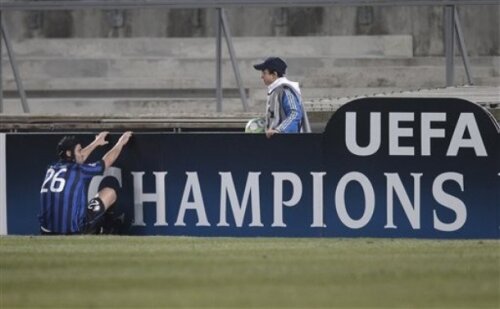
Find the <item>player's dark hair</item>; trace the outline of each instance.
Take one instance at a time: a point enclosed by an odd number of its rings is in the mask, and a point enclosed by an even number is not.
[[[75,136],[64,136],[59,142],[57,146],[57,153],[60,159],[67,160],[73,160],[74,158],[74,150],[75,148],[79,143]],[[67,151],[71,151],[71,156],[67,157]]]
[[[270,74],[276,74],[279,78],[284,76],[285,75],[275,70],[271,69],[267,69]]]

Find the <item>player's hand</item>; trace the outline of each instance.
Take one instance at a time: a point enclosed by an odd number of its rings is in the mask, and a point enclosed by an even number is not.
[[[128,144],[127,143],[132,135],[132,132],[130,131],[126,131],[128,132],[123,133],[118,142],[119,143],[122,145]]]
[[[267,130],[266,131],[266,136],[267,138],[271,138],[274,134],[279,133],[279,131],[273,129],[269,129]]]
[[[106,138],[109,133],[108,131],[102,131],[104,132],[100,132],[95,138],[95,141],[98,146],[100,146],[108,144],[108,141],[106,141]]]

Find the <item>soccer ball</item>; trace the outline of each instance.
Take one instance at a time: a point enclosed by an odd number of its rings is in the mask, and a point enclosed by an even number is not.
[[[265,120],[262,118],[255,118],[248,121],[245,128],[245,133],[264,133],[265,131]]]

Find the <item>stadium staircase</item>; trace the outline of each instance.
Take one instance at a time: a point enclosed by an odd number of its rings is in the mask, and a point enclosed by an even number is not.
[[[117,39],[32,39],[17,42],[13,44],[32,114],[43,118],[49,123],[63,116],[78,123],[78,119],[105,119],[112,126],[124,119],[146,119],[153,127],[166,121],[173,124],[164,127],[174,128],[185,123],[194,128],[199,120],[216,127],[230,129],[241,128],[245,120],[263,114],[266,94],[259,74],[251,66],[268,55],[279,55],[289,62],[288,78],[301,83],[306,104],[319,128],[331,114],[315,109],[315,102],[322,98],[349,97],[379,93],[443,87],[445,83],[444,57],[413,57],[412,36],[404,35],[382,36],[302,37],[236,37],[233,41],[246,93],[249,99],[250,112],[244,113],[229,57],[223,45],[223,81],[224,93],[223,114],[215,114],[215,38],[139,38]],[[472,74],[477,86],[500,86],[500,57],[471,57]],[[4,49],[3,62],[4,116],[24,118],[12,73]],[[466,84],[466,78],[461,59],[456,57],[456,84]]]

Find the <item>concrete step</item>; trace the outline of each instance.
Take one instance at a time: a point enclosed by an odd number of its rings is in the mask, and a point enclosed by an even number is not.
[[[500,85],[495,86],[469,86],[447,87],[432,89],[417,89],[401,91],[384,92],[347,97],[327,98],[304,101],[309,111],[317,112],[320,111],[334,111],[344,104],[356,98],[369,97],[397,97],[434,98],[448,98],[452,97],[457,98],[461,98],[479,104],[487,109],[491,112],[497,115],[500,110]]]
[[[123,84],[121,88],[116,89],[112,88],[103,88],[79,89],[75,88],[67,89],[56,88],[39,90],[27,87],[26,93],[28,97],[33,98],[128,98],[132,99],[139,98],[157,98],[182,99],[213,98],[216,93],[215,88],[189,88],[183,89],[143,88],[130,88],[126,89],[127,84]],[[240,98],[239,89],[225,88],[223,94],[225,98]],[[16,89],[4,91],[4,98],[10,98],[18,97],[18,91]],[[245,94],[248,98],[250,92],[246,88]],[[53,80],[61,82],[63,85],[63,80]]]
[[[145,97],[135,96],[121,96],[116,97],[94,96],[70,97],[43,96],[34,96],[28,93],[28,101],[31,111],[35,114],[43,114],[47,115],[58,114],[74,114],[123,115],[134,114],[141,115],[153,114],[166,115],[170,113],[183,113],[214,112],[216,107],[214,95],[194,98],[187,97],[149,96]],[[473,95],[476,102],[498,102],[500,98],[500,93],[495,94],[491,91],[481,92],[484,87],[472,86],[474,87],[448,88],[424,90],[388,88],[304,88],[304,103],[307,109],[312,112],[324,109],[322,106],[327,102],[328,110],[332,110],[330,104],[334,102],[336,107],[355,98],[371,96],[423,96],[428,93],[435,97],[448,97],[452,95],[459,97]],[[224,113],[233,112],[243,112],[242,101],[237,97],[231,97],[225,96],[223,102],[223,109]],[[14,114],[22,112],[21,103],[17,97],[8,96],[4,99],[5,113]],[[265,109],[265,97],[259,98],[255,97],[249,100],[249,112],[262,113]]]
[[[28,98],[28,105],[32,114],[41,115],[65,115],[69,114],[76,115],[111,115],[115,116],[124,115],[168,115],[172,113],[193,113],[216,112],[216,98],[180,99],[176,98],[172,99],[166,98]],[[224,98],[222,106],[224,113],[239,112],[243,111],[242,103],[240,99],[232,98]],[[4,99],[4,114],[20,114],[23,112],[20,100],[16,98]],[[260,105],[249,102],[250,108],[249,112],[264,112],[264,102],[258,102]]]
[[[216,104],[214,98],[199,98],[195,99],[138,97],[134,98],[108,98],[29,98],[28,102],[32,115],[39,116],[54,116],[65,123],[60,127],[79,127],[79,123],[69,120],[68,116],[81,116],[95,119],[95,125],[99,125],[103,128],[117,128],[125,124],[119,124],[111,120],[103,122],[103,118],[134,118],[141,129],[148,128],[162,129],[167,128],[194,128],[198,127],[221,128],[229,125],[225,122],[207,124],[199,115],[216,113]],[[334,111],[346,103],[357,98],[369,96],[444,97],[456,96],[460,97],[474,95],[473,99],[466,97],[474,102],[496,102],[500,101],[500,95],[495,95],[491,91],[482,93],[479,87],[466,87],[453,91],[448,89],[424,90],[414,92],[402,91],[387,88],[386,91],[380,91],[384,88],[361,88],[341,89],[335,94],[344,94],[344,97],[316,99],[310,97],[304,98],[304,105],[308,112],[314,132],[321,132]],[[223,102],[221,117],[226,118],[232,114],[245,114],[248,119],[263,116],[265,108],[265,100],[249,100],[250,109],[244,113],[241,101],[235,98],[225,98]],[[4,116],[23,115],[20,99],[9,98],[4,100]],[[187,118],[198,117],[197,121],[188,125],[180,120],[171,120],[167,123],[162,123],[158,118],[172,118],[174,114],[178,118]],[[495,107],[490,105],[486,106],[497,118],[500,110],[495,103]],[[44,129],[57,130],[59,124],[55,122],[45,124]],[[151,123],[144,124],[143,117],[154,118]],[[5,129],[23,129],[18,123]],[[244,127],[233,123],[230,127],[235,129]],[[129,130],[134,124],[134,120],[128,120]],[[308,89],[318,93],[327,89]],[[244,118],[239,117],[238,123],[245,123]],[[464,91],[472,88],[479,90],[471,91]],[[37,127],[34,123],[31,127]]]
[[[423,66],[445,66],[445,57],[422,57],[400,58],[386,57],[384,58],[338,58],[333,61],[336,67],[371,67],[375,66],[379,67],[388,66],[404,66],[408,67]],[[500,68],[500,56],[483,56],[481,57],[470,57],[469,60],[472,68],[477,67],[489,67],[496,72],[499,72]],[[456,67],[463,67],[463,58],[457,56],[453,59]]]
[[[136,114],[189,112],[194,113],[201,111],[214,111],[215,105],[215,89],[178,89],[174,90],[143,89],[135,91],[131,90],[125,91],[99,91],[95,90],[89,91],[27,91],[27,98],[31,111],[35,114],[71,114],[75,113],[84,114]],[[328,99],[342,97],[364,96],[384,92],[390,93],[409,89],[387,88],[303,88],[303,98],[305,103],[313,102],[318,99],[324,98]],[[234,111],[239,112],[243,111],[242,103],[237,89],[224,89],[223,112]],[[247,91],[249,111],[261,112],[265,110],[266,92],[262,88],[251,92]],[[13,91],[4,92],[5,113],[22,113],[21,103],[18,97],[18,93]]]
[[[136,113],[140,114],[181,112],[214,111],[216,106],[215,93],[203,93],[204,96],[195,97],[167,96],[116,96],[104,96],[98,93],[86,96],[54,95],[50,93],[32,93],[28,92],[27,97],[31,112],[44,114],[71,113],[125,114]],[[317,99],[326,98],[344,97],[377,94],[384,92],[391,93],[404,90],[391,88],[334,88],[330,89],[318,88],[305,88],[304,93],[304,102],[313,102]],[[239,112],[243,110],[241,99],[234,93],[226,91],[223,101],[224,112]],[[4,99],[5,112],[10,113],[22,112],[21,103],[17,94],[8,94]],[[261,112],[265,110],[265,92],[261,91],[264,95],[260,98],[255,98],[248,100],[250,111]]]
[[[500,76],[493,76],[491,77],[478,77],[474,79],[474,83],[477,85],[488,86],[499,86],[500,84]]]
[[[184,83],[197,80],[205,80],[212,81],[215,76],[215,59],[181,59],[175,58],[155,59],[18,59],[17,63],[23,80],[33,79],[72,78],[150,78],[178,80]],[[444,70],[445,62],[443,58],[380,59],[369,59],[305,58],[288,58],[289,68],[287,75],[294,77],[306,77],[322,74],[344,74],[350,72],[374,71],[383,74],[392,74],[391,70],[396,71],[406,70],[413,72],[428,70],[432,75],[435,70]],[[472,71],[474,75],[483,77],[500,76],[500,57],[471,58]],[[256,84],[260,83],[259,73],[254,70],[253,65],[259,60],[255,59],[239,59],[238,64],[244,81]],[[224,60],[222,64],[223,76],[229,80],[234,80],[234,74],[230,60]],[[5,80],[13,79],[8,61],[3,61]],[[457,63],[456,70],[463,70],[463,66]]]
[[[401,91],[405,90],[409,90],[409,88],[387,87],[363,87],[355,88],[351,87],[333,88],[311,88],[307,87],[302,89],[303,97],[305,101],[323,98],[330,98],[343,97],[358,96],[363,95],[363,96],[380,93],[389,93]]]
[[[254,113],[230,113],[206,112],[204,113],[188,113],[174,114],[170,113],[166,115],[152,114],[96,115],[66,114],[62,115],[50,114],[43,115],[21,114],[0,114],[0,131],[7,132],[11,131],[18,132],[31,132],[44,131],[59,132],[78,131],[117,130],[121,131],[130,130],[137,132],[143,131],[178,132],[243,132],[245,126],[249,119],[259,116]]]
[[[93,38],[91,39],[32,39],[14,42],[13,47],[16,54],[19,58],[76,58],[80,59],[121,58],[163,58],[167,57],[184,58],[215,58],[215,38],[129,38],[101,39]],[[289,57],[351,57],[412,57],[412,37],[408,35],[361,36],[272,37],[234,37],[233,42],[236,55],[242,58],[261,58],[267,55],[285,55]],[[228,58],[226,43],[223,42],[223,57]]]
[[[5,117],[21,115],[25,118],[19,99],[4,99],[4,113],[0,115],[0,129],[11,130],[20,130],[34,128],[49,130],[58,130],[58,128],[87,128],[86,125],[99,127],[103,129],[115,129],[119,128],[132,129],[136,126],[140,129],[184,128],[188,127],[192,130],[196,128],[231,128],[243,131],[247,121],[253,118],[264,116],[265,106],[265,101],[250,101],[249,111],[243,112],[242,104],[239,99],[224,99],[222,106],[222,113],[217,113],[215,99],[188,99],[140,98],[129,99],[117,98],[94,99],[84,98],[67,98],[63,99],[45,98],[31,98],[28,102],[30,114],[36,116],[26,123],[16,122],[12,124],[2,123]],[[307,101],[304,105],[309,112],[309,118],[313,132],[322,132],[332,113],[331,109],[324,112],[314,108],[314,102]],[[210,118],[204,119],[203,115],[218,115],[222,119],[217,122]],[[89,118],[86,124],[79,123],[75,116]],[[120,117],[129,118],[125,125],[118,120],[112,120]],[[37,124],[35,118],[48,117],[42,124]],[[227,121],[232,115],[236,115],[237,121]],[[163,124],[160,118],[169,118]],[[197,118],[187,123],[185,119],[190,119]],[[150,120],[142,120],[145,118],[153,118]],[[104,120],[109,117],[114,119]]]
[[[211,105],[215,100],[215,89],[177,89],[173,90],[142,89],[138,90],[119,90],[59,91],[26,91],[28,102],[36,101],[38,106],[42,102],[48,108],[47,112],[56,112],[62,110],[69,112],[83,104],[93,104],[97,102],[111,102],[120,107],[135,106],[140,109],[144,106],[150,106],[157,107],[161,101],[162,106],[174,107],[175,111],[182,106],[183,111],[196,111],[196,106],[187,103],[200,102]],[[344,97],[366,96],[375,94],[386,93],[390,94],[407,90],[415,90],[411,88],[384,88],[377,87],[373,88],[302,88],[304,102],[312,102],[319,99],[330,99]],[[266,91],[262,89],[246,89],[247,101],[251,110],[255,107],[260,111],[264,109],[266,98]],[[224,102],[238,102],[231,105],[237,107],[242,105],[238,89],[224,89],[223,94]],[[19,94],[15,91],[5,91],[4,97],[12,106],[16,106],[14,110],[20,109]],[[52,109],[52,101],[57,103],[56,107]]]
[[[83,91],[106,90],[117,92],[143,91],[167,89],[172,91],[176,89],[179,90],[202,89],[206,92],[215,88],[215,79],[211,72],[202,69],[197,76],[193,76],[165,70],[160,77],[145,70],[142,75],[124,71],[122,75],[91,77],[79,77],[61,76],[57,74],[43,74],[34,70],[29,74],[22,69],[21,74],[25,89],[35,91]],[[288,75],[291,80],[298,81],[303,88],[399,88],[408,89],[441,87],[445,85],[445,67],[438,67],[392,67],[340,68],[326,67],[313,69],[305,71],[298,75],[292,74]],[[498,82],[498,76],[492,74],[490,67],[475,67],[472,72],[477,84],[485,83],[493,84]],[[243,84],[246,89],[265,90],[258,72],[248,70],[242,73]],[[222,83],[224,88],[237,89],[237,84],[231,71],[224,73]],[[467,81],[464,68],[457,67],[455,71],[455,84],[467,84]],[[15,82],[11,75],[5,74],[3,85],[5,90],[12,91],[17,89]]]

